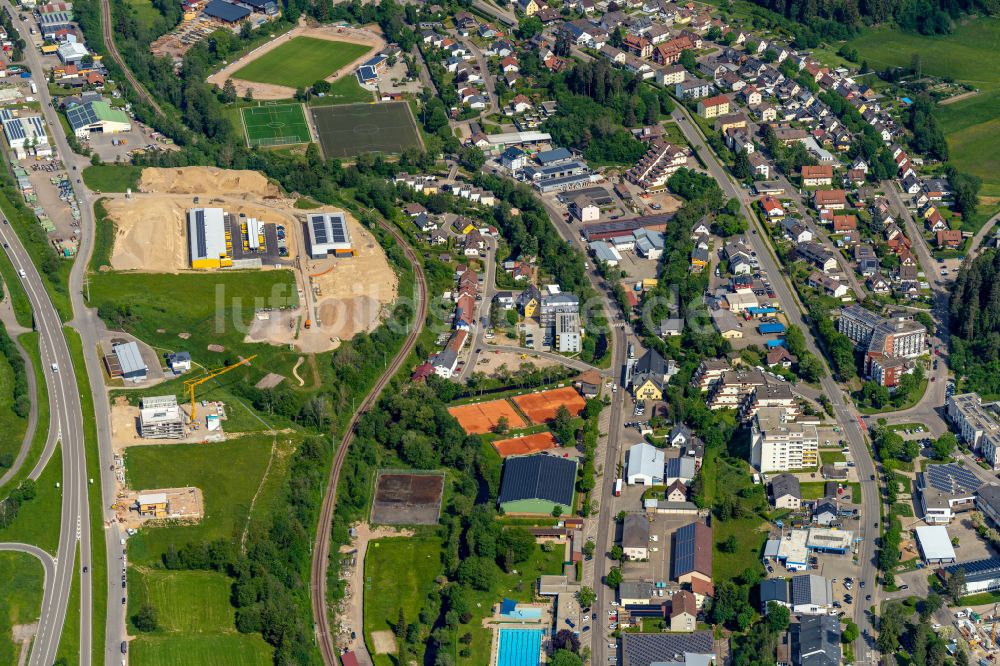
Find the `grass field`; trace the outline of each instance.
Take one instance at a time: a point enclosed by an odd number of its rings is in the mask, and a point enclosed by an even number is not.
[[[249,63],[235,72],[233,78],[249,81],[286,86],[294,88],[310,86],[317,81],[325,78],[370,51],[370,46],[299,36],[281,45]]]
[[[36,481],[36,496],[33,500],[23,503],[14,522],[5,529],[0,529],[0,541],[29,543],[37,546],[55,556],[58,544],[62,492],[55,484],[62,482],[61,448],[57,447],[42,473]]]
[[[264,642],[259,634],[235,634],[224,634],[186,636],[162,635],[143,635],[130,642],[129,661],[130,666],[269,666],[273,663],[273,649]]]
[[[374,98],[374,92],[361,87],[355,76],[346,76],[332,83],[329,93],[322,97],[312,97],[309,103],[312,106],[321,106],[352,103],[372,102]]]
[[[239,539],[247,522],[252,498],[258,487],[271,456],[271,436],[249,436],[220,443],[163,445],[154,447],[132,447],[126,454],[127,479],[133,489],[193,486],[203,489],[205,504],[205,517],[200,523],[189,525],[174,525],[145,528],[129,541],[130,561],[137,565],[158,564],[163,553],[172,545],[180,547],[191,541],[206,541],[222,538]],[[269,497],[259,497],[254,509],[257,516],[268,508],[278,485],[267,484]],[[290,448],[279,439],[280,458],[287,457]],[[285,472],[272,466],[271,473],[277,479]]]
[[[129,571],[128,620],[145,604],[149,603],[156,611],[159,627],[152,634],[143,634],[130,624],[129,633],[138,637],[130,644],[131,664],[160,664],[181,663],[195,666],[221,664],[270,664],[272,651],[259,634],[239,634],[235,627],[235,610],[230,602],[232,581],[223,574],[209,571],[169,571],[131,567]]]
[[[860,57],[876,70],[891,66],[909,67],[913,53],[920,53],[922,71],[928,74],[952,78],[979,88],[981,93],[968,99],[938,108],[937,114],[947,138],[952,162],[961,170],[983,178],[983,208],[995,209],[1000,201],[1000,60],[995,55],[1000,39],[1000,18],[975,18],[959,22],[952,34],[941,36],[926,36],[889,29],[867,31],[850,43],[858,49]]]
[[[34,557],[28,554],[13,552],[0,552],[0,618],[0,663],[17,664],[20,645],[13,644],[11,632],[13,625],[35,622],[39,617],[44,574],[41,563]]]
[[[832,464],[838,462],[846,462],[846,455],[839,450],[820,450],[821,464]]]
[[[324,154],[328,157],[354,157],[363,152],[401,153],[406,147],[421,147],[419,134],[408,103],[395,103],[346,105],[342,106],[318,106],[311,109],[315,125]]]
[[[151,27],[157,19],[161,18],[162,14],[153,6],[151,0],[128,0],[127,4],[133,11],[137,21],[146,27]]]
[[[132,566],[129,573],[129,621],[144,603],[148,603],[156,609],[159,627],[158,631],[176,634],[207,634],[234,630],[235,610],[229,601],[232,581],[223,574],[209,571],[183,571],[139,570]],[[130,625],[130,633],[134,635],[139,631]]]
[[[0,355],[0,431],[5,434],[0,444],[0,455],[9,456],[11,461],[15,458],[21,447],[27,426],[27,419],[19,416],[12,410],[15,377],[13,369],[5,356]]]
[[[213,343],[226,346],[227,354],[259,354],[256,364],[272,372],[288,375],[299,354],[264,343],[244,343],[245,334],[257,306],[295,306],[298,302],[292,272],[275,270],[176,275],[108,272],[92,273],[90,281],[91,305],[99,308],[103,302],[130,309],[132,315],[121,323],[126,330],[155,347],[165,350],[185,349],[190,351],[195,362],[210,367],[221,365],[225,355],[207,351],[207,345]],[[180,332],[191,333],[186,341],[177,337]]]
[[[241,108],[242,120],[249,147],[294,145],[311,142],[311,136],[301,104],[289,103],[290,104],[267,105]]]
[[[89,166],[82,171],[83,180],[89,189],[101,192],[115,192],[124,193],[130,188],[136,191],[141,176],[142,168],[128,165],[109,165],[104,164]]]
[[[389,655],[375,655],[372,647],[371,632],[390,629],[397,623],[400,608],[402,608],[406,622],[416,621],[429,591],[435,587],[434,579],[442,572],[440,555],[443,545],[441,539],[436,537],[416,538],[390,538],[373,541],[369,545],[365,559],[364,636],[376,666],[383,664],[389,666],[394,663]]]

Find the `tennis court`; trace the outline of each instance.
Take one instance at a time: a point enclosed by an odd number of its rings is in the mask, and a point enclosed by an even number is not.
[[[505,400],[500,399],[485,402],[458,406],[448,408],[449,413],[456,418],[467,434],[481,434],[489,432],[497,423],[501,417],[506,417],[510,429],[518,429],[523,428],[527,425],[511,404]]]
[[[516,396],[512,399],[525,415],[535,424],[542,424],[555,417],[559,407],[564,406],[575,416],[581,413],[586,404],[584,399],[573,387],[565,387],[556,389]]]
[[[515,455],[525,455],[545,450],[551,449],[556,447],[557,443],[554,436],[548,432],[544,432],[525,436],[493,441],[492,445],[500,456],[504,458]]]
[[[303,109],[301,104],[285,103],[283,104],[264,104],[259,106],[247,107],[240,110],[249,147],[268,146],[282,146],[309,143],[312,139]]]
[[[403,102],[372,104],[354,104],[312,107],[311,111],[321,146],[326,157],[350,158],[366,152],[392,154],[398,154],[410,147],[422,147],[420,135],[408,103]]]

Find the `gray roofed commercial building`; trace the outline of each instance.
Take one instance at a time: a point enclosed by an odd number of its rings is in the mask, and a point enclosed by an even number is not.
[[[793,666],[839,666],[841,659],[841,630],[839,618],[828,615],[803,616],[799,622],[790,626],[792,649],[792,660]]]
[[[695,467],[695,459],[685,456],[667,459],[664,474],[664,482],[670,484],[677,480],[686,483],[693,480],[696,472]]]
[[[706,663],[705,660],[691,659],[692,656],[707,655],[714,659],[715,651],[715,643],[713,633],[707,630],[688,633],[657,633],[653,634],[641,633],[637,634],[629,633],[622,634],[622,666],[651,666],[655,664],[670,663],[674,664],[683,663],[692,666],[697,663]]]
[[[546,455],[530,455],[509,458],[504,462],[502,482],[498,504],[508,513],[534,513],[547,514],[557,505],[561,506],[564,513],[568,514],[572,508],[577,465],[575,460]]]
[[[543,166],[567,160],[573,157],[571,151],[564,147],[558,147],[550,150],[537,152],[536,159]]]
[[[333,213],[319,213],[307,215],[307,224],[310,257],[314,259],[321,259],[331,254],[339,256],[354,255],[345,215],[339,212]]]
[[[976,508],[995,525],[1000,525],[1000,486],[991,484],[985,485],[978,489],[976,495]]]
[[[814,614],[823,612],[830,607],[834,599],[831,581],[821,576],[809,574],[804,574],[793,577],[790,582],[790,595],[792,608],[795,613]]]
[[[211,0],[203,11],[207,16],[218,19],[225,22],[232,23],[238,22],[250,15],[251,11],[244,7],[238,6],[222,0]]]
[[[963,570],[965,578],[964,595],[1000,590],[1000,558],[993,557],[969,562],[965,562],[946,566],[943,570],[948,577],[960,569]]]
[[[618,587],[618,598],[621,604],[634,603],[647,603],[654,596],[655,590],[654,582],[648,581],[630,581],[622,581]]]
[[[122,373],[121,378],[136,381],[146,380],[147,375],[147,365],[143,360],[140,351],[136,342],[131,341],[112,345],[112,350],[120,364]]]
[[[626,480],[629,485],[639,484],[644,485],[653,485],[662,484],[664,480],[664,451],[646,442],[641,442],[629,447],[626,474]]]

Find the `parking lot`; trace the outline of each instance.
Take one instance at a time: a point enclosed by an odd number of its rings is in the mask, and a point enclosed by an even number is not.
[[[689,515],[679,515],[657,514],[652,517],[650,528],[649,559],[645,561],[625,561],[623,568],[624,578],[632,580],[669,581],[671,572],[670,565],[671,536],[677,529],[694,521],[697,516]],[[621,526],[615,539],[620,542],[621,538]],[[656,541],[651,540],[656,537]]]
[[[82,142],[87,146],[105,162],[128,161],[131,152],[140,149],[161,149],[163,145],[157,143],[151,136],[151,131],[132,118],[131,123],[132,127],[131,131],[114,134],[91,133],[90,138]]]

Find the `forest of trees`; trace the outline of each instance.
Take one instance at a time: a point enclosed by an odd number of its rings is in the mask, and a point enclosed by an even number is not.
[[[929,35],[950,33],[956,20],[965,14],[980,12],[993,15],[999,7],[994,0],[822,0],[752,0],[757,4],[809,28],[811,32],[824,38],[845,39],[863,26],[893,22],[903,29]]]
[[[953,286],[950,301],[951,356],[950,363],[957,376],[966,376],[968,388],[988,394],[1000,393],[1000,253],[993,249],[984,252],[972,261],[964,263]]]

